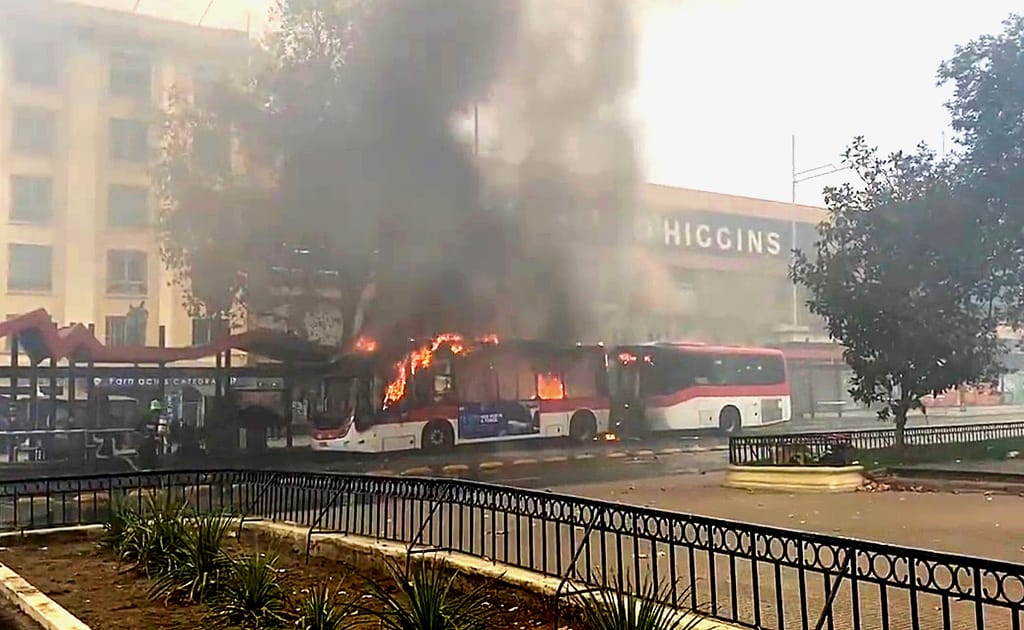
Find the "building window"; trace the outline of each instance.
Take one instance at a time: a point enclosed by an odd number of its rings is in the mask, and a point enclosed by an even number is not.
[[[117,295],[147,295],[147,257],[145,252],[129,250],[109,250],[107,258],[107,293]]]
[[[107,316],[105,319],[105,343],[108,347],[123,346],[140,346],[145,345],[145,330],[138,325],[131,322],[127,316]]]
[[[50,291],[52,287],[51,278],[52,256],[50,247],[42,245],[16,244],[10,244],[8,252],[8,291]]]
[[[45,224],[52,218],[53,210],[53,203],[52,180],[46,177],[22,176],[11,176],[11,191],[12,191],[9,221],[16,222],[38,224]]]
[[[41,108],[29,107],[15,107],[12,115],[13,128],[12,133],[13,147],[16,152],[28,155],[51,155],[54,151],[56,117],[54,111]]]
[[[149,225],[150,221],[149,212],[149,190],[145,187],[113,184],[108,187],[108,225],[112,227],[125,228],[143,227]]]
[[[192,346],[206,345],[212,342],[215,333],[216,319],[208,317],[194,317],[192,320]]]
[[[147,125],[143,121],[128,119],[112,118],[110,122],[110,159],[117,161],[123,161],[139,163],[147,162],[149,146]]]
[[[110,64],[110,94],[113,96],[137,99],[148,99],[151,95],[151,63],[149,58],[143,55],[128,53],[112,53]]]
[[[13,54],[14,78],[15,82],[40,87],[55,87],[58,82],[59,66],[58,53],[59,47],[52,43],[36,41],[21,41],[15,43]]]

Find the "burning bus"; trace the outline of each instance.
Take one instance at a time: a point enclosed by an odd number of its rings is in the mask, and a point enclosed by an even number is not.
[[[584,442],[608,431],[611,404],[607,384],[607,358],[603,346],[563,346],[527,341],[500,342],[493,336],[470,340],[458,334],[441,334],[413,349],[397,360],[387,360],[373,341],[362,339],[355,343],[355,350],[339,360],[335,372],[325,379],[319,411],[314,418],[312,449],[319,451],[354,452],[384,452],[417,449],[441,451],[460,444],[561,437]]]

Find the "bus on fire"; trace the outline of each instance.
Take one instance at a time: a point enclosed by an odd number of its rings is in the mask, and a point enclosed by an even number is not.
[[[560,347],[532,342],[469,341],[458,335],[441,335],[396,362],[384,362],[372,354],[348,354],[338,366],[338,372],[325,380],[322,404],[314,419],[312,449],[319,451],[356,452],[382,452],[415,449],[443,450],[459,444],[556,437],[585,441],[609,431],[610,401],[607,388],[607,356],[601,346]]]

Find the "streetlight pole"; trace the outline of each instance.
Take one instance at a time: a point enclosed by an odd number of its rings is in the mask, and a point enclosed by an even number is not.
[[[801,171],[796,171],[796,141],[795,134],[791,134],[791,205],[796,206],[796,192],[798,183],[831,174],[847,170],[849,166],[837,166],[831,163],[821,165]],[[796,283],[792,281],[792,324],[794,328],[798,325],[799,304],[798,289]],[[791,222],[791,263],[795,262],[795,256],[797,232],[797,222],[794,216]]]

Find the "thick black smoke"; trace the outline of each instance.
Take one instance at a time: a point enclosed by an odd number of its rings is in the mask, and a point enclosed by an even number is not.
[[[629,0],[379,0],[368,4],[350,56],[354,122],[348,164],[334,165],[346,184],[348,203],[377,209],[364,215],[381,237],[376,249],[377,291],[369,317],[373,329],[422,336],[445,330],[564,340],[589,333],[598,281],[621,268],[616,259],[621,225],[628,225],[634,189],[632,136],[626,114],[634,67]],[[474,103],[482,103],[498,145],[484,163],[472,152],[472,144],[457,136],[453,120],[472,111]],[[586,247],[576,245],[583,224]],[[511,178],[494,175],[511,171]]]

